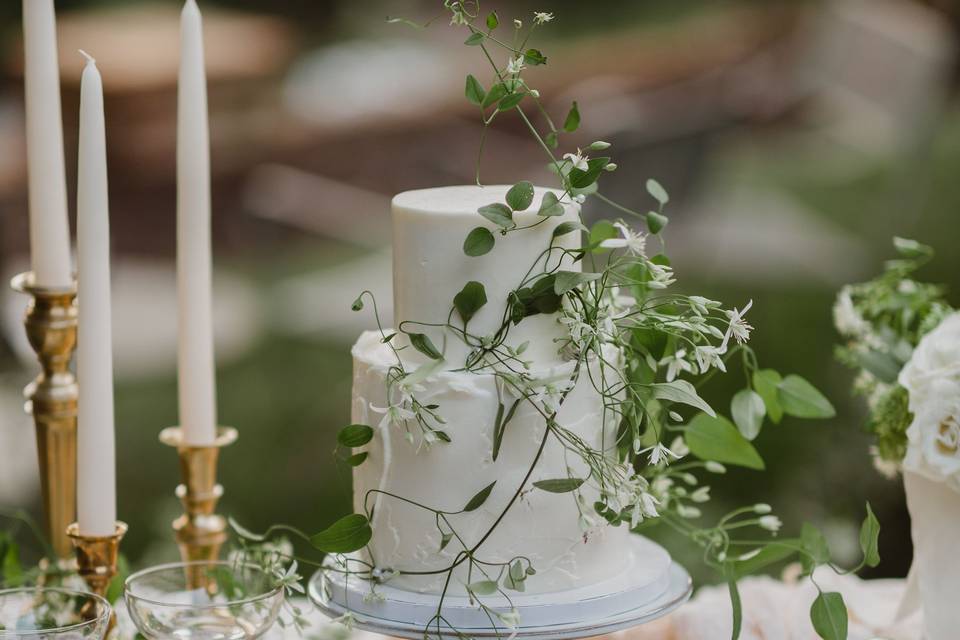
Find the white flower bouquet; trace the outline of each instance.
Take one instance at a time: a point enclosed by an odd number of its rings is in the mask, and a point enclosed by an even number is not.
[[[952,603],[960,589],[960,564],[954,550],[954,539],[960,526],[960,315],[945,302],[943,288],[913,280],[912,273],[932,257],[930,248],[910,240],[895,238],[894,244],[901,257],[887,263],[884,273],[872,281],[842,288],[834,308],[835,325],[846,341],[837,351],[840,360],[860,371],[853,388],[866,397],[869,409],[867,428],[878,436],[873,452],[878,469],[890,476],[902,471],[912,522],[915,561],[911,570],[912,593],[920,592],[928,640],[955,638],[960,625],[960,611]],[[910,593],[901,610],[910,611]]]

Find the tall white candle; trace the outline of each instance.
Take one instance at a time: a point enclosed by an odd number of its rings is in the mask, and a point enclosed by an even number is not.
[[[187,0],[181,13],[181,53],[178,90],[177,165],[177,258],[179,339],[178,344],[178,386],[180,422],[187,443],[197,445],[211,444],[215,440],[216,412],[211,290],[210,169],[207,100],[201,16],[195,0]]]
[[[63,287],[71,284],[70,244],[66,189],[55,18],[53,0],[22,0],[23,18],[25,70],[25,99],[31,256],[34,284],[52,287]]]
[[[84,53],[88,60],[81,81],[77,195],[78,283],[79,318],[78,325],[77,370],[79,388],[78,409],[77,509],[79,532],[84,535],[110,535],[114,533],[116,516],[114,419],[112,357],[108,203],[103,98],[101,78],[93,59]]]

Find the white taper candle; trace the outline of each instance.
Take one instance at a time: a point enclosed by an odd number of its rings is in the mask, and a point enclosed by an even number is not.
[[[187,0],[181,14],[181,53],[178,88],[177,151],[177,259],[179,340],[178,345],[178,388],[180,421],[186,443],[196,445],[210,444],[215,440],[216,424],[216,411],[211,289],[210,168],[207,99],[201,14],[194,0]]]
[[[27,148],[31,259],[35,285],[52,287],[66,287],[72,283],[69,229],[64,161],[60,91],[54,5],[53,0],[22,0],[23,16],[25,75],[25,111]]]
[[[79,532],[83,535],[112,535],[115,528],[116,508],[114,421],[108,204],[103,95],[101,79],[94,60],[84,53],[87,60],[81,82],[78,165],[77,211],[78,261],[78,301],[79,311],[77,357],[77,374],[79,387],[78,414],[77,506]]]

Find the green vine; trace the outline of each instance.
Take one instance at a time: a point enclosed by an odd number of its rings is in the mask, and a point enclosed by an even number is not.
[[[489,302],[482,283],[467,282],[452,301],[445,324],[405,321],[393,330],[383,328],[373,294],[364,291],[352,306],[359,312],[371,301],[381,340],[394,354],[386,381],[387,406],[370,408],[383,416],[378,425],[351,424],[338,433],[338,455],[350,465],[363,465],[368,455],[362,449],[383,429],[399,429],[412,447],[442,447],[457,436],[445,430],[442,406],[419,401],[424,383],[442,369],[493,377],[498,392],[491,456],[496,460],[511,422],[521,405],[533,409],[545,427],[521,481],[509,489],[510,499],[475,543],[457,531],[454,516],[481,508],[497,482],[482,488],[453,513],[383,489],[369,490],[362,501],[363,512],[350,514],[314,536],[279,525],[261,536],[234,525],[251,550],[277,533],[292,533],[326,558],[274,553],[275,561],[297,560],[325,572],[358,577],[370,585],[370,597],[378,597],[377,587],[400,575],[437,575],[444,578],[435,613],[424,631],[424,637],[465,636],[443,615],[457,567],[466,567],[465,592],[497,632],[516,629],[521,620],[511,598],[538,569],[523,555],[496,562],[484,554],[484,545],[517,502],[529,490],[569,495],[576,506],[585,539],[605,526],[625,526],[637,532],[660,523],[702,548],[704,562],[729,583],[734,611],[734,640],[739,636],[741,615],[736,583],[740,577],[796,556],[812,580],[817,565],[832,566],[823,536],[809,524],[794,540],[775,537],[783,524],[765,503],[735,509],[711,526],[699,525],[700,505],[710,499],[710,486],[700,484],[698,473],[723,474],[727,464],[761,470],[765,463],[752,443],[767,418],[778,423],[783,417],[828,418],[835,414],[830,402],[805,379],[762,368],[748,342],[752,328],[745,318],[753,302],[733,309],[707,298],[668,292],[676,277],[667,255],[647,250],[654,241],[662,249],[669,194],[655,179],[645,185],[654,206],[641,214],[601,194],[600,178],[619,167],[608,156],[588,157],[612,147],[603,140],[560,154],[562,138],[577,131],[583,118],[574,101],[559,128],[523,72],[529,67],[545,65],[549,58],[529,43],[532,35],[555,17],[538,11],[531,20],[502,25],[496,12],[483,16],[477,1],[444,0],[444,13],[491,69],[490,87],[471,74],[465,78],[464,98],[477,107],[482,126],[476,181],[488,129],[499,118],[518,117],[538,145],[560,185],[536,201],[532,183],[519,180],[500,201],[478,208],[478,224],[463,240],[464,261],[496,250],[497,238],[542,225],[554,225],[550,241],[510,293],[497,330],[485,336],[470,332],[470,319]],[[443,550],[457,550],[447,567],[422,571],[381,566],[371,545],[373,508],[376,499],[400,501],[432,515]],[[526,345],[510,346],[510,331],[525,319],[542,314],[554,316],[566,331],[556,350],[569,364],[569,374],[544,378],[525,357]],[[592,447],[557,418],[572,389],[587,384],[603,401],[601,424],[615,424],[616,438]],[[729,419],[714,410],[699,394],[701,387],[736,363],[742,367],[746,386],[731,399]],[[845,637],[846,610],[839,594],[821,592],[810,611],[815,629],[827,640]],[[531,481],[546,445],[553,440],[585,471],[539,481]],[[642,221],[646,231],[638,231],[624,219],[599,221],[588,228],[582,220],[554,220],[591,196],[615,214]],[[869,508],[861,530],[862,566],[876,566],[879,525]],[[463,363],[445,361],[446,345],[435,345],[423,330],[439,327],[469,348]],[[410,371],[403,353],[412,348],[428,361]],[[514,214],[534,211],[534,222],[521,225]],[[573,235],[581,240],[573,250],[558,242]],[[421,26],[399,18],[390,20],[424,29],[437,18]]]

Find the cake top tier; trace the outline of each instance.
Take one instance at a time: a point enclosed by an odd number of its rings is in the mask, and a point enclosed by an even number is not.
[[[510,185],[490,186],[456,186],[409,191],[396,195],[392,202],[394,265],[394,316],[397,327],[409,333],[424,333],[444,355],[447,368],[462,368],[472,347],[464,341],[462,320],[455,312],[451,315],[454,298],[469,281],[483,284],[487,302],[469,322],[466,332],[475,337],[491,336],[503,327],[509,293],[521,286],[526,278],[557,267],[563,251],[548,251],[551,246],[574,250],[581,245],[576,232],[553,239],[553,231],[561,223],[578,219],[579,205],[566,201],[563,215],[544,218],[537,213],[545,193],[550,190],[559,197],[562,192],[536,187],[530,209],[513,213],[514,221],[519,228],[501,236],[497,226],[476,212],[481,207],[494,203],[504,203]],[[505,344],[514,347],[529,343],[523,357],[538,366],[549,367],[558,362],[557,341],[565,333],[554,314],[540,314],[529,317],[510,327]],[[474,257],[465,254],[463,248],[465,238],[476,226],[492,230],[496,243],[490,252]],[[426,356],[412,349],[404,349],[404,359],[414,362],[426,362]],[[563,261],[563,270],[577,270],[580,266],[567,256]],[[397,345],[409,344],[402,339]]]

